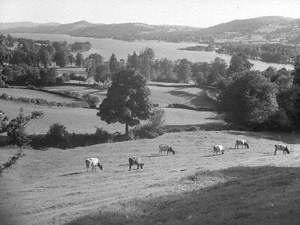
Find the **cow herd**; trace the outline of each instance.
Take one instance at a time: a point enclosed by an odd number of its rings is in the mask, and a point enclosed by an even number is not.
[[[91,167],[91,171],[96,171],[98,166],[99,170],[103,170],[103,165],[100,164],[100,160],[97,158],[87,158],[85,161],[87,172]],[[130,171],[133,165],[137,165],[137,169],[143,169],[144,164],[141,158],[139,157],[133,156],[128,158],[129,166],[129,171]],[[172,147],[165,144],[160,144],[159,147],[159,153],[162,154],[166,153],[167,156],[170,152],[171,153],[175,156],[175,151]],[[245,148],[249,149],[249,144],[246,140],[242,139],[237,139],[239,140],[236,140],[234,149]],[[282,151],[284,155],[285,154],[289,154],[291,152],[290,151],[287,146],[277,144],[273,147],[275,147],[274,155],[276,155],[277,151]],[[213,154],[216,155],[220,154],[224,154],[226,148],[222,145],[214,145],[213,148]]]

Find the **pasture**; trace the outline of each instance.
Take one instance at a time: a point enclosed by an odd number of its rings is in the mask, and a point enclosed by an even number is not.
[[[63,97],[55,94],[47,93],[36,90],[27,89],[21,88],[0,88],[0,95],[5,93],[10,96],[17,97],[36,98],[45,99],[48,101],[53,101],[63,103],[71,103],[76,101],[75,99]]]
[[[226,131],[198,131],[196,132],[170,133],[151,140],[143,140],[104,144],[65,150],[53,149],[46,151],[24,150],[25,155],[10,169],[4,172],[1,178],[0,193],[1,197],[0,208],[7,210],[7,217],[17,224],[27,225],[42,224],[62,224],[74,221],[69,224],[138,224],[142,221],[151,224],[222,224],[222,218],[230,224],[235,217],[243,224],[252,224],[246,222],[248,217],[258,224],[269,224],[254,220],[257,214],[259,218],[270,218],[272,214],[271,207],[282,218],[293,218],[299,207],[285,215],[284,201],[292,201],[293,198],[283,198],[291,193],[299,193],[299,183],[296,179],[297,171],[291,168],[279,170],[283,167],[298,167],[300,162],[300,141],[297,135],[288,135],[289,139],[285,139],[285,134]],[[103,170],[96,173],[86,172],[85,161],[89,157],[99,157],[103,165]],[[145,165],[143,170],[136,170],[128,171],[128,157],[134,155],[143,158]],[[292,151],[290,155],[273,155],[275,143],[287,143]],[[176,155],[163,156],[158,153],[158,146],[162,143],[170,145],[176,150]],[[235,141],[238,137],[249,141],[250,149],[234,149]],[[225,155],[213,156],[212,149],[213,144],[221,144],[225,146]],[[276,169],[250,169],[259,166],[267,166],[280,167]],[[224,169],[238,166],[245,169],[232,169],[223,171]],[[298,224],[293,221],[283,224]],[[271,187],[270,192],[265,189]],[[234,208],[238,210],[235,214]]]
[[[191,107],[200,108],[200,107],[205,108],[214,109],[215,105],[213,101],[207,97],[204,89],[193,87],[176,87],[177,85],[173,83],[167,83],[167,86],[155,86],[149,85],[148,88],[150,89],[151,93],[150,99],[153,103],[157,104],[161,107],[165,107],[171,104],[183,104]],[[60,93],[67,93],[65,92],[74,93],[77,95],[81,96],[85,94],[91,94],[99,97],[100,101],[104,99],[106,95],[106,90],[101,90],[94,88],[90,87],[70,86],[64,86],[46,87],[43,89],[53,91]]]
[[[27,132],[30,134],[34,134],[47,133],[49,126],[55,123],[59,123],[65,125],[68,131],[79,133],[94,133],[97,126],[109,132],[124,132],[124,125],[118,123],[112,124],[108,124],[103,121],[96,115],[97,111],[96,109],[77,108],[76,109],[67,107],[53,107],[33,105],[31,104],[17,103],[0,100],[0,108],[11,118],[16,117],[19,112],[19,108],[22,107],[24,111],[24,114],[28,114],[32,111],[44,111],[44,117],[40,119],[31,121],[27,127]],[[164,125],[169,126],[197,125],[224,124],[223,120],[218,118],[216,113],[207,111],[203,112],[190,110],[170,108],[164,108],[165,112],[165,121]]]

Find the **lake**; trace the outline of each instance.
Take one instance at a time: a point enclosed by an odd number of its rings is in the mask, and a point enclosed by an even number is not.
[[[185,58],[193,62],[209,62],[213,61],[217,56],[225,60],[228,65],[232,56],[224,54],[219,54],[215,52],[196,51],[180,50],[180,48],[184,48],[189,46],[198,45],[195,43],[188,43],[184,42],[180,43],[174,43],[161,41],[149,40],[142,40],[130,42],[112,39],[102,39],[86,37],[75,37],[67,35],[61,34],[46,34],[24,33],[13,33],[12,36],[38,40],[63,41],[67,41],[68,43],[89,41],[92,45],[92,47],[90,51],[83,53],[86,55],[93,53],[100,53],[107,61],[113,52],[114,52],[118,59],[127,59],[127,55],[132,53],[134,51],[139,52],[148,47],[153,49],[155,53],[156,58],[167,58],[173,60],[181,59]],[[294,69],[292,65],[281,64],[271,63],[267,63],[256,60],[250,60],[254,65],[254,69],[259,70],[264,70],[270,66],[272,66],[278,69],[284,67],[289,70]]]

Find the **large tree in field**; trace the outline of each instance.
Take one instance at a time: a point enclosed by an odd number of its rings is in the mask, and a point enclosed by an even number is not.
[[[146,85],[146,79],[142,75],[138,73],[134,70],[123,70],[113,76],[112,80],[112,84],[107,93],[106,97],[101,104],[97,115],[101,117],[101,119],[108,123],[114,123],[119,122],[125,125],[125,129],[127,135],[129,126],[134,126],[140,123],[140,120],[145,120],[150,117],[151,111],[151,105],[149,99],[150,92]]]

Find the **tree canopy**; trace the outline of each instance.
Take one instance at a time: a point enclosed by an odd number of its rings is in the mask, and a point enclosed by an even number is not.
[[[112,86],[108,89],[106,97],[101,104],[99,108],[97,115],[101,117],[101,119],[108,123],[114,123],[118,122],[124,124],[126,133],[128,133],[128,126],[134,126],[140,123],[140,120],[145,120],[150,117],[151,109],[151,105],[149,99],[150,92],[146,85],[146,79],[139,73],[130,69],[126,69],[128,70],[123,70],[113,76],[112,81]]]

